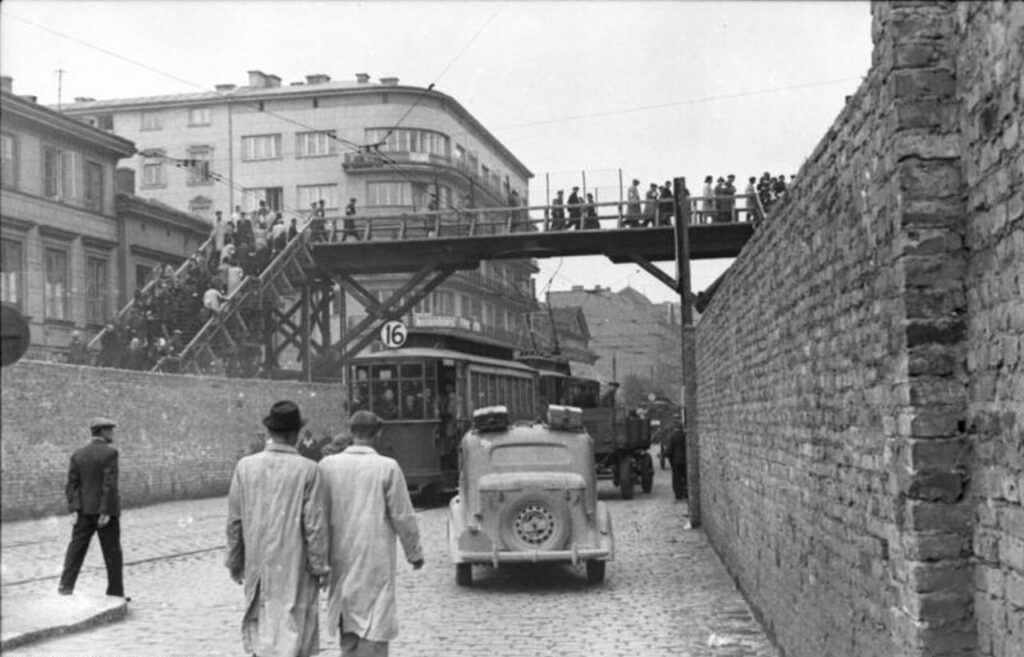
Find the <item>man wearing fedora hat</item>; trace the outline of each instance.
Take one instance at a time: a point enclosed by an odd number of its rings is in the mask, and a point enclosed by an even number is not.
[[[305,657],[319,653],[318,612],[318,586],[326,586],[329,571],[328,548],[320,474],[315,463],[299,454],[294,446],[305,423],[296,404],[290,401],[278,401],[263,420],[270,438],[264,450],[240,459],[230,485],[227,530],[227,564],[234,582],[244,585],[246,611],[242,623],[243,644],[247,653],[261,657]]]
[[[402,470],[394,459],[378,454],[372,447],[382,432],[383,424],[380,418],[370,411],[363,410],[355,413],[349,421],[353,444],[340,453],[326,456],[318,465],[324,478],[330,540],[331,570],[327,617],[332,635],[340,628],[341,657],[387,657],[389,642],[397,636],[398,628],[395,599],[396,537],[401,542],[406,559],[418,571],[424,564],[418,525]]]
[[[118,452],[111,444],[116,423],[106,417],[96,417],[90,423],[92,442],[72,453],[66,488],[68,507],[74,522],[71,539],[68,546],[57,592],[63,595],[72,594],[93,534],[98,535],[107,573],[108,584],[106,595],[124,597],[123,576],[123,557],[120,543],[118,473]]]

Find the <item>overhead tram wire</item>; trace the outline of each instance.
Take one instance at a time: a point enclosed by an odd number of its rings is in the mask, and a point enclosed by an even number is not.
[[[384,165],[392,169],[394,173],[411,182],[418,182],[403,172],[392,159],[380,152],[379,144],[365,145],[341,138],[332,132],[326,131],[268,110],[259,108],[259,101],[244,101],[234,96],[216,91],[211,92],[204,86],[96,45],[13,14],[4,10],[4,15],[23,22],[36,28],[123,61],[205,92],[212,93],[226,101],[252,107],[266,114],[310,131],[325,134],[331,139],[341,144],[355,153],[368,153],[372,149]],[[241,190],[246,189],[231,181],[235,188]],[[448,209],[459,210],[448,202]],[[161,156],[173,161],[177,160],[166,156]]]

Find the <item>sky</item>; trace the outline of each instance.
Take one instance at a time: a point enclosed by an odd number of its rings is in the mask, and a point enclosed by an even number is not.
[[[870,10],[868,2],[740,2],[495,1],[393,2],[162,1],[128,2],[6,0],[0,6],[0,72],[13,78],[15,93],[35,95],[44,104],[68,101],[80,96],[107,99],[211,90],[216,83],[246,84],[248,69],[279,75],[284,84],[317,72],[345,81],[362,72],[425,88],[428,84],[458,100],[535,174],[529,190],[531,204],[543,203],[549,192],[583,182],[603,201],[618,200],[620,178],[660,183],[682,175],[694,191],[705,176],[735,174],[740,181],[763,172],[795,174],[868,72],[871,57]],[[602,256],[541,260],[537,291],[570,289],[573,285],[635,288],[655,301],[678,301],[678,295],[635,265],[614,265]],[[711,260],[692,263],[694,291],[703,290],[728,267],[730,260]],[[674,263],[657,263],[671,274]]]

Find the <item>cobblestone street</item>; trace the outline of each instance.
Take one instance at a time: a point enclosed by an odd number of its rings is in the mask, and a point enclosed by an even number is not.
[[[446,507],[421,509],[421,524],[428,565],[419,573],[402,563],[399,580],[400,636],[392,647],[392,654],[406,656],[650,656],[772,657],[776,654],[701,532],[687,529],[684,503],[673,500],[667,471],[657,471],[653,493],[622,501],[609,481],[599,482],[600,495],[611,507],[616,538],[616,561],[610,564],[604,585],[588,586],[582,566],[525,566],[499,570],[476,568],[472,588],[457,587],[445,539]],[[126,620],[33,644],[5,653],[29,656],[205,656],[242,654],[239,627],[242,611],[242,590],[231,582],[223,565],[225,498],[156,505],[127,511],[123,518],[127,594],[133,597]],[[5,524],[3,543],[3,594],[16,597],[41,586],[54,587],[70,526],[64,519]],[[93,543],[77,590],[103,592],[104,574],[98,544]],[[338,655],[337,640],[329,636],[322,616],[321,645],[326,656]]]

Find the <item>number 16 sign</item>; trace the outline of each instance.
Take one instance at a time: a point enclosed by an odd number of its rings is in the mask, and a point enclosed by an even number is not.
[[[407,330],[403,322],[395,320],[384,323],[380,331],[380,338],[385,347],[392,349],[400,348],[405,344],[407,336]]]

